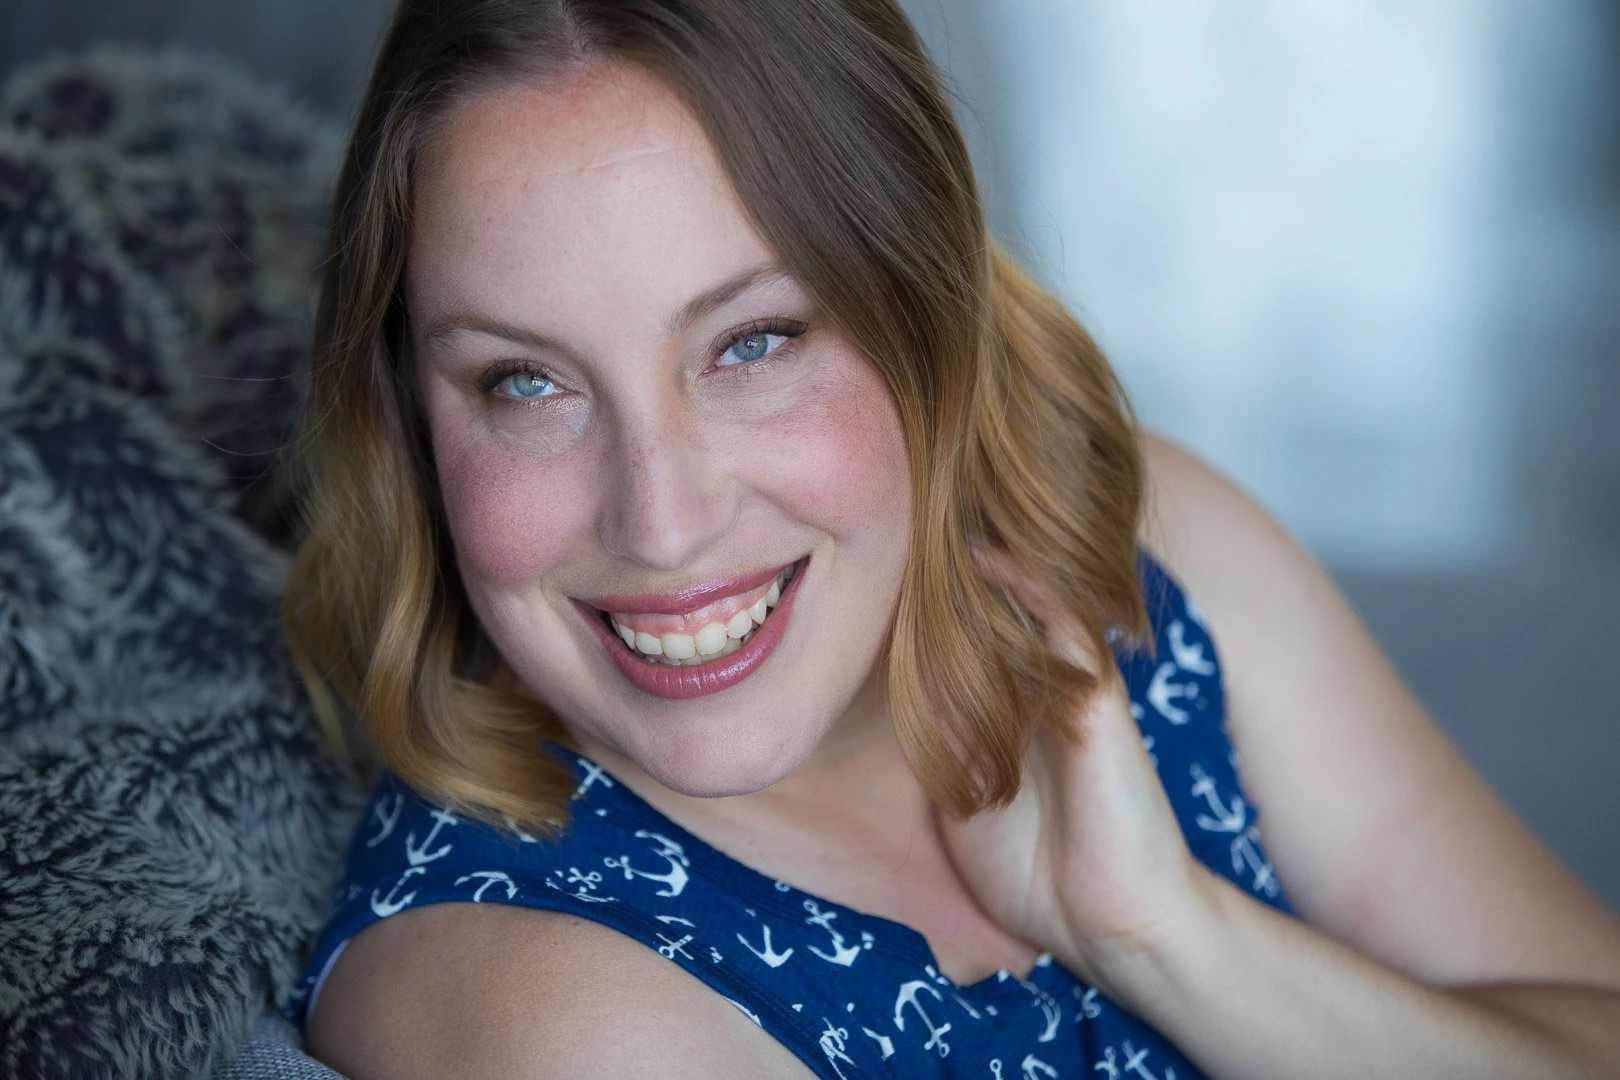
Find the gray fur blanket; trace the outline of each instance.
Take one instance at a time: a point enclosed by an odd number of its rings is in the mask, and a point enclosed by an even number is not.
[[[327,905],[329,884],[361,803],[363,781],[355,767],[328,759],[281,640],[277,611],[287,532],[277,468],[298,399],[294,378],[305,356],[328,196],[340,147],[336,131],[229,69],[193,59],[105,51],[40,64],[14,76],[0,92],[0,1075],[29,1077],[160,1076],[205,1074],[234,1053],[254,1018],[284,1003]]]

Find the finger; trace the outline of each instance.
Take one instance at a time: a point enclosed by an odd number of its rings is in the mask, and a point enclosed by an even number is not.
[[[1102,669],[1086,635],[1082,634],[1074,617],[1059,605],[1047,590],[1036,582],[1016,564],[1006,552],[971,542],[970,548],[986,577],[1009,592],[1025,609],[1037,624],[1048,649],[1072,663],[1094,674]]]

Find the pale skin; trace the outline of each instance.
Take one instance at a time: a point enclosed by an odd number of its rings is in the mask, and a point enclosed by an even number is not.
[[[673,317],[710,286],[775,260],[738,206],[701,131],[664,88],[635,69],[598,64],[556,83],[465,101],[419,168],[407,293],[421,390],[468,596],[519,683],[557,708],[584,749],[670,817],[763,873],[923,932],[948,976],[969,983],[1001,967],[1024,973],[1045,950],[1162,1031],[1212,1077],[1594,1077],[1620,1074],[1620,921],[1523,828],[1438,733],[1325,574],[1239,490],[1171,443],[1145,438],[1150,494],[1140,538],[1200,603],[1220,651],[1229,697],[1229,726],[1277,873],[1304,921],[1273,914],[1192,861],[1115,680],[1087,709],[1083,747],[1037,743],[1019,801],[964,823],[940,820],[901,756],[885,710],[880,653],[907,554],[910,496],[900,426],[880,377],[789,279],[762,282],[680,327]],[[309,1031],[311,1050],[351,1077],[807,1077],[810,1070],[708,988],[646,947],[592,923],[517,907],[444,903],[403,912],[357,934],[329,976]],[[662,590],[796,559],[812,555],[791,625],[768,665],[739,685],[693,703],[653,699],[629,686],[575,622],[568,596]],[[807,325],[776,362],[744,376],[726,341],[737,328],[779,315]],[[1036,590],[989,554],[984,563],[1042,617],[1052,646],[1095,666]],[[493,400],[478,378],[492,362],[518,356],[555,377],[501,382],[493,393],[547,389],[548,402]]]

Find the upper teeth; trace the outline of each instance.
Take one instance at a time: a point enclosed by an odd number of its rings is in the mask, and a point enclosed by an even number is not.
[[[692,634],[671,631],[658,635],[633,629],[609,615],[611,626],[632,650],[648,658],[660,658],[661,662],[675,666],[692,666],[711,658],[730,654],[747,641],[756,627],[764,622],[769,612],[779,601],[782,588],[791,577],[792,566],[778,575],[765,594],[749,606],[738,610],[725,621],[709,621]]]

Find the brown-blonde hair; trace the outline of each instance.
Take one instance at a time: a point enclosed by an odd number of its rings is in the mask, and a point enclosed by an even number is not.
[[[494,658],[455,573],[431,455],[405,366],[403,288],[415,156],[454,103],[522,81],[545,81],[594,58],[642,64],[683,99],[707,132],[746,212],[787,268],[883,373],[895,398],[909,449],[915,507],[910,558],[887,656],[891,712],[901,746],[936,806],[960,816],[1013,798],[1029,738],[1041,727],[1072,737],[1073,709],[1090,695],[1097,678],[1046,650],[1034,620],[977,572],[967,542],[972,534],[1002,549],[1083,626],[1096,656],[1108,657],[1107,628],[1138,634],[1147,626],[1134,565],[1143,472],[1132,417],[1114,373],[1081,325],[989,239],[967,152],[937,75],[903,13],[892,0],[406,0],[398,9],[365,95],[338,185],[301,441],[305,529],[284,602],[285,631],[329,736],[341,746],[346,714],[356,717],[378,759],[423,793],[484,816],[547,829],[563,823],[570,780],[539,740],[564,736],[554,716],[491,679]]]

